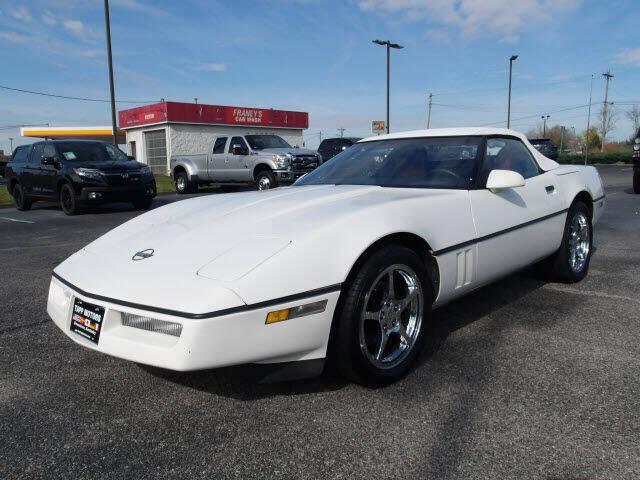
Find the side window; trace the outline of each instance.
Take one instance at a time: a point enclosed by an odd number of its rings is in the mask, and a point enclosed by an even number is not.
[[[224,153],[224,149],[227,139],[227,137],[218,137],[215,142],[214,145],[212,153],[215,154],[220,154]]]
[[[43,156],[43,151],[44,143],[40,142],[41,143],[36,143],[33,147],[30,157],[29,162],[29,164],[36,166],[40,165],[41,160]]]
[[[243,137],[232,137],[231,141],[229,144],[228,153],[232,153],[233,146],[235,145],[239,145],[244,149],[248,151],[248,148],[246,143]]]
[[[23,147],[18,147],[15,151],[12,160],[13,162],[21,164],[25,164],[27,161],[29,156],[30,150],[30,146],[25,146]]]
[[[55,147],[51,142],[48,142],[44,144],[43,155],[43,157],[57,157],[57,153]]]
[[[539,169],[534,159],[528,149],[520,140],[509,138],[488,138],[486,152],[483,168],[483,178],[487,178],[491,170],[497,169],[506,170],[511,170],[521,174],[526,179],[530,178],[539,174]]]

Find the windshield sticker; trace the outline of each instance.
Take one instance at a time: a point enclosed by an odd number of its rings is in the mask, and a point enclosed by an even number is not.
[[[66,160],[73,161],[71,160],[76,160],[77,158],[74,152],[64,152],[63,155],[64,156]]]

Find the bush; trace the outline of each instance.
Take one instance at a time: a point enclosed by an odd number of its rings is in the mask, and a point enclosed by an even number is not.
[[[602,153],[598,152],[593,152],[588,154],[588,164],[614,164],[619,162],[622,163],[633,163],[632,152],[606,152]],[[562,164],[584,164],[584,154],[578,155],[563,155],[559,157],[558,162]]]

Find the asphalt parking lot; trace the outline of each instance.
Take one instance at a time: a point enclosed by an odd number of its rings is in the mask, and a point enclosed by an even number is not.
[[[37,205],[30,213],[0,208],[0,478],[192,478],[256,478],[611,479],[640,479],[640,195],[632,194],[630,166],[600,167],[608,196],[607,211],[596,229],[596,247],[588,278],[571,286],[541,282],[525,271],[437,311],[429,343],[417,367],[407,378],[389,387],[372,391],[328,376],[290,383],[263,385],[249,379],[246,367],[179,375],[151,369],[83,349],[64,336],[46,316],[46,299],[51,270],[74,251],[137,213],[125,205],[99,209],[98,213],[67,217],[55,207]],[[176,196],[161,196],[156,204],[174,201]]]

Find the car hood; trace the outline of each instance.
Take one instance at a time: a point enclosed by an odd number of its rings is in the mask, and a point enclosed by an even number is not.
[[[417,198],[439,197],[443,204],[454,191],[384,188],[376,186],[318,185],[281,188],[261,192],[257,191],[203,196],[177,202],[148,212],[116,228],[90,244],[56,268],[56,273],[85,291],[123,300],[198,313],[256,302],[259,298],[251,295],[278,292],[276,279],[271,279],[265,288],[237,288],[240,283],[247,282],[248,274],[273,257],[281,258],[282,252],[292,252],[294,260],[287,253],[285,262],[295,262],[305,258],[307,250],[318,244],[328,245],[326,238],[338,246],[350,242],[349,236],[342,237],[346,225],[363,218],[378,218],[382,226],[400,216],[394,212],[389,221],[375,211],[389,211],[388,204],[395,204],[396,211],[400,211]],[[134,259],[137,252],[152,250],[153,256],[140,260]],[[190,304],[184,304],[180,291],[189,291]]]
[[[130,160],[124,160],[122,161],[89,162],[73,162],[73,167],[78,168],[88,168],[100,170],[100,171],[105,173],[118,172],[135,172],[141,170],[142,164],[136,161]]]
[[[297,148],[266,148],[258,151],[258,153],[275,154],[283,155],[290,154],[294,156],[303,155],[317,155],[317,152],[309,149]]]

